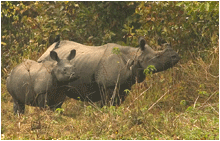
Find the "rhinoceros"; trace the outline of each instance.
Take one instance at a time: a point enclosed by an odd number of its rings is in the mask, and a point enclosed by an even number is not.
[[[121,102],[125,100],[125,89],[131,89],[131,86],[137,82],[142,82],[145,78],[143,71],[150,65],[152,65],[157,69],[152,72],[158,72],[163,71],[175,65],[180,59],[179,55],[168,45],[168,47],[162,51],[154,51],[150,46],[146,44],[144,37],[139,37],[139,48],[137,48],[126,46],[122,46],[118,44],[113,43],[109,43],[102,46],[88,46],[78,43],[71,41],[64,40],[60,42],[60,47],[55,47],[55,43],[50,46],[47,50],[38,60],[38,62],[49,61],[51,60],[49,53],[52,50],[56,51],[60,57],[65,58],[71,49],[75,49],[77,52],[75,59],[70,63],[75,63],[76,68],[76,72],[80,77],[79,79],[70,83],[66,91],[66,95],[71,98],[90,101],[94,102],[102,100],[102,105],[112,105],[117,96],[117,100],[116,104],[120,104]]]
[[[61,106],[66,96],[62,91],[62,86],[66,85],[70,82],[79,78],[75,73],[75,67],[73,63],[69,63],[74,59],[76,52],[75,48],[67,52],[67,57],[64,59],[60,59],[55,51],[50,51],[50,58],[55,61],[46,61],[41,63],[31,60],[27,60],[20,64],[15,67],[11,72],[7,78],[7,82],[6,83],[8,92],[9,92],[13,99],[14,103],[13,109],[15,114],[18,113],[24,113],[25,105],[29,105],[43,108],[47,105],[52,109],[57,108]],[[59,44],[59,42],[56,43]]]

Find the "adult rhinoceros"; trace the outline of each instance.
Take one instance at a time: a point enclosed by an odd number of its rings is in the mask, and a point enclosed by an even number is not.
[[[51,60],[49,53],[52,50],[56,51],[61,58],[65,58],[70,50],[74,49],[78,52],[75,58],[71,63],[75,63],[76,69],[76,73],[81,77],[75,81],[70,83],[66,95],[74,99],[87,100],[95,102],[101,100],[103,105],[108,104],[111,98],[111,103],[116,95],[122,102],[124,99],[124,89],[130,89],[133,84],[137,81],[142,82],[145,78],[143,71],[150,65],[154,65],[157,70],[153,72],[163,71],[171,67],[177,63],[180,59],[179,55],[172,49],[168,46],[165,50],[161,51],[154,51],[151,47],[147,45],[145,39],[140,36],[139,41],[140,48],[135,48],[127,46],[123,46],[113,43],[109,43],[102,46],[88,46],[71,41],[60,41],[60,47],[56,48],[55,43],[51,45],[48,49],[37,61],[40,62],[47,60]],[[116,53],[113,53],[113,50],[116,50]],[[117,89],[117,95],[115,94]]]

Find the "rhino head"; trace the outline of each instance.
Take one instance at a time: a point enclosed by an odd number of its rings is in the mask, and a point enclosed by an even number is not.
[[[57,63],[54,68],[53,67],[52,73],[55,77],[58,82],[66,82],[76,80],[78,78],[75,74],[75,69],[74,65],[71,64],[70,61],[71,60],[75,57],[76,53],[76,51],[74,48],[67,57],[66,59],[60,59],[55,51],[51,51],[50,53],[50,57],[55,61],[57,62]]]
[[[151,47],[147,45],[145,39],[142,37],[139,38],[139,43],[141,51],[141,53],[138,57],[139,64],[141,68],[146,68],[150,65],[152,65],[157,69],[153,71],[154,73],[157,72],[163,71],[168,69],[169,68],[173,67],[180,59],[180,56],[171,48],[169,44],[165,44],[166,47],[167,48],[162,51],[154,51]]]

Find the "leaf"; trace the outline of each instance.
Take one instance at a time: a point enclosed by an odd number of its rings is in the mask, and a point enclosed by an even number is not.
[[[31,39],[29,42],[32,43],[35,41]]]
[[[126,94],[130,93],[130,90],[129,89],[125,89],[124,91]]]
[[[4,46],[8,45],[4,42],[1,42],[1,45],[6,45]]]
[[[69,28],[65,28],[64,30],[66,31],[70,31]]]
[[[181,6],[183,3],[184,2],[179,2],[175,5],[177,6]]]
[[[48,23],[56,23],[55,20],[49,20]]]
[[[74,4],[75,7],[79,7],[79,5],[78,4]]]
[[[201,13],[203,11],[205,11],[205,7],[204,4],[201,4],[200,9]]]
[[[60,10],[61,12],[64,8],[64,6],[61,6]]]
[[[181,106],[186,106],[187,102],[186,104],[186,100],[181,100],[180,103]]]
[[[207,12],[208,11],[209,13],[209,9],[210,5],[208,1],[205,6]]]
[[[120,54],[120,49],[118,47],[114,47],[112,50],[112,53],[117,55]]]

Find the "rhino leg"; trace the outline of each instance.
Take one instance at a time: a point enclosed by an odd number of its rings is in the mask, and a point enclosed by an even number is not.
[[[54,107],[56,108],[54,109],[61,108],[62,105],[64,101],[61,102]]]
[[[14,110],[14,114],[19,114],[17,113],[21,114],[19,113],[24,114],[25,108],[25,104],[19,103],[18,101],[14,100],[13,109]]]
[[[41,94],[37,94],[35,97],[34,101],[32,103],[33,106],[37,106],[41,108],[45,108],[46,102],[45,98],[46,100],[46,94],[40,93]]]
[[[105,88],[102,87],[100,94],[101,94],[101,107],[105,105],[109,105],[112,106],[112,105],[114,106],[119,105],[124,101],[124,97],[119,93],[118,89],[116,90],[115,91],[115,87],[111,87]]]
[[[121,87],[119,91],[119,93],[117,90],[116,94],[113,105],[116,106],[117,104],[117,106],[122,104],[125,100],[126,95],[127,94],[123,91],[126,90]]]
[[[100,96],[101,94],[101,107],[105,106],[106,105],[110,105],[110,102],[114,89],[101,87]]]
[[[56,92],[54,92],[48,93],[47,100],[47,104],[50,108],[50,110],[54,110],[58,108],[62,108],[61,107],[64,102],[66,98],[65,91],[66,93],[66,89],[65,88],[63,89],[57,89]]]
[[[119,93],[117,93],[116,102],[115,104],[117,105],[121,105],[125,100],[126,94],[123,90],[123,92],[121,92],[121,89]]]
[[[136,74],[137,78],[137,82],[140,83],[144,81],[146,77],[144,73],[143,74],[144,70],[145,69],[140,68],[138,69],[137,70]]]
[[[62,108],[61,107],[64,101],[63,101],[59,103],[54,105],[48,105],[50,109],[50,110],[54,111],[58,108]]]
[[[50,109],[51,110],[53,111],[57,109],[57,108],[61,108],[62,105],[66,97],[67,96],[62,96],[58,97],[60,96],[55,94],[54,93],[53,98],[52,100],[51,97],[47,97],[47,94],[42,94],[38,96],[37,101],[37,106],[41,108],[42,109],[48,107],[45,105],[48,105]]]

